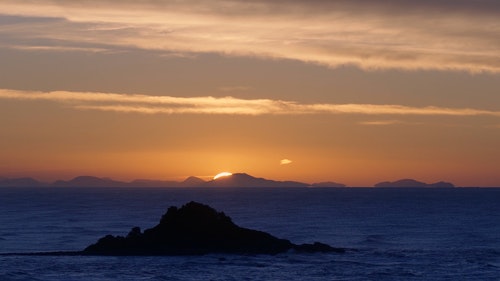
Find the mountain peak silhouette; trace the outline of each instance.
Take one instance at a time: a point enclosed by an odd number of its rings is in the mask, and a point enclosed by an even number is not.
[[[48,184],[36,180],[30,177],[14,178],[8,179],[10,178],[0,177],[0,186],[9,187],[34,187],[47,186]]]
[[[57,181],[52,185],[57,186],[80,187],[116,187],[125,185],[125,183],[124,182],[116,181],[113,180],[108,178],[101,178],[93,176],[79,176],[67,181],[65,181],[61,180]]]
[[[206,183],[206,186],[213,187],[308,187],[309,184],[299,182],[289,181],[277,181],[254,177],[248,174],[244,173],[235,173],[228,176],[221,177],[210,181]]]

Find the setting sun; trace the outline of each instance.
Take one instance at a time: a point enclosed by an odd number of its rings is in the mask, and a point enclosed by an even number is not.
[[[222,172],[213,177],[214,180],[219,179],[217,178],[230,176],[233,174],[229,172]]]

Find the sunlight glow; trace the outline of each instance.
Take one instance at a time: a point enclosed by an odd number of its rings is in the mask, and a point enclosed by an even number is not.
[[[213,177],[214,180],[219,179],[217,178],[230,176],[233,174],[229,172],[222,172]]]

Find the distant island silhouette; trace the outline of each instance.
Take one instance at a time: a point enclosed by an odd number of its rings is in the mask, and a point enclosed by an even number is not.
[[[207,181],[197,177],[192,176],[187,178],[183,181],[167,181],[143,179],[139,179],[128,182],[118,181],[108,178],[103,178],[92,176],[79,176],[67,181],[63,180],[58,180],[52,183],[46,183],[38,181],[32,178],[18,178],[14,179],[0,178],[0,187],[92,187],[175,187],[179,188],[186,187],[245,187],[266,188],[289,187],[331,187],[333,188],[346,187],[346,185],[333,182],[326,182],[309,184],[295,181],[278,181],[262,178],[255,177],[244,173],[234,173],[234,174]]]
[[[344,184],[339,183],[328,181],[330,182],[323,182],[315,183],[311,184],[311,187],[320,187],[337,188],[343,188],[348,187]]]
[[[218,188],[230,187],[253,188],[331,188],[347,188],[345,184],[330,181],[314,183],[310,184],[296,181],[279,181],[256,177],[250,175],[245,173],[234,173],[234,174],[206,181],[197,177],[191,176],[182,181],[167,181],[159,180],[139,179],[128,182],[118,181],[108,178],[103,178],[92,176],[79,176],[67,181],[63,180],[58,180],[52,183],[45,183],[29,177],[17,178],[9,179],[11,178],[0,177],[0,187],[135,187],[182,188],[197,187],[201,188],[205,187]],[[428,183],[422,182],[412,179],[402,179],[395,181],[385,181],[375,184],[374,187],[379,188],[452,188],[456,186],[453,183],[441,181],[434,183]]]
[[[50,184],[37,181],[37,180],[30,177],[17,178],[9,179],[11,178],[0,177],[0,187],[34,187],[47,186]]]
[[[412,179],[403,179],[392,182],[386,181],[375,184],[374,187],[381,188],[453,188],[455,187],[452,183],[440,181],[441,182],[432,183],[430,184],[422,182]]]

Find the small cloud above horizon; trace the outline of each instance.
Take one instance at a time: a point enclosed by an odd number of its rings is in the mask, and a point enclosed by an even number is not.
[[[390,125],[401,124],[401,121],[395,120],[377,120],[375,121],[366,121],[360,122],[358,123],[362,125],[375,126],[383,126]]]
[[[292,163],[292,161],[288,159],[284,159],[280,160],[280,165],[287,165],[291,163]]]

